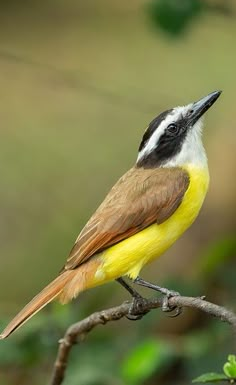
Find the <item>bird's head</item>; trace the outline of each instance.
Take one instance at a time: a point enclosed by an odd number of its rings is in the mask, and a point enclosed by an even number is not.
[[[207,110],[211,107],[221,94],[221,91],[215,91],[204,97],[198,101],[181,107],[176,107],[163,112],[150,123],[143,136],[139,149],[138,157],[136,165],[140,167],[148,168],[153,167],[176,167],[191,163],[196,165],[203,166],[207,161],[206,155],[201,141],[202,121],[202,117]]]

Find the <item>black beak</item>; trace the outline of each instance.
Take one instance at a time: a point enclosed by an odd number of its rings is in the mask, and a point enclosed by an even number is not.
[[[193,104],[189,113],[188,120],[189,118],[189,123],[192,125],[194,125],[201,116],[213,105],[220,95],[222,91],[216,91],[209,94],[198,101],[193,103]]]

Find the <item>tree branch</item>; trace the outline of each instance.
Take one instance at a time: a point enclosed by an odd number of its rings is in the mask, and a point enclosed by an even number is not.
[[[132,308],[132,302],[126,302],[118,306],[98,312],[94,313],[82,320],[70,326],[67,330],[63,338],[59,342],[59,347],[54,367],[52,378],[50,385],[61,385],[64,379],[66,368],[68,363],[69,355],[73,345],[80,341],[95,327],[100,324],[104,325],[108,322],[112,321],[116,321],[124,317],[129,315]],[[222,321],[224,321],[231,325],[236,336],[236,316],[233,312],[222,307],[204,300],[204,297],[199,298],[195,297],[173,296],[168,301],[169,307],[174,310],[176,308],[188,307],[198,309],[215,317]],[[144,314],[144,313],[156,308],[162,308],[163,304],[163,298],[156,298],[152,299],[141,299],[136,310],[135,315]]]

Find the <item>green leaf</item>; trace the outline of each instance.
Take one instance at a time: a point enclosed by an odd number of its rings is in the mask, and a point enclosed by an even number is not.
[[[122,376],[126,384],[141,384],[145,380],[151,376],[155,371],[161,368],[166,364],[168,360],[171,362],[170,351],[169,347],[165,344],[159,341],[148,340],[143,342],[134,348],[124,362],[122,368]]]
[[[229,355],[228,358],[228,362],[225,363],[223,367],[224,372],[227,377],[231,379],[236,379],[236,356],[234,355]]]
[[[179,35],[184,31],[191,20],[197,16],[198,16],[202,8],[203,4],[202,0],[183,0],[179,1],[173,0],[151,0],[149,4],[149,12],[151,17],[154,24],[163,30],[170,35],[175,36]]]
[[[210,372],[212,373],[207,373],[200,376],[196,378],[191,382],[196,383],[202,382],[203,383],[213,382],[224,381],[228,381],[228,380],[227,376],[222,373],[218,373]]]

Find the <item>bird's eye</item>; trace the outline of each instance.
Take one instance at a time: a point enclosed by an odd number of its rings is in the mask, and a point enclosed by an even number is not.
[[[177,125],[175,123],[171,123],[173,124],[170,124],[167,128],[168,133],[173,134],[173,135],[178,133],[179,130]]]

